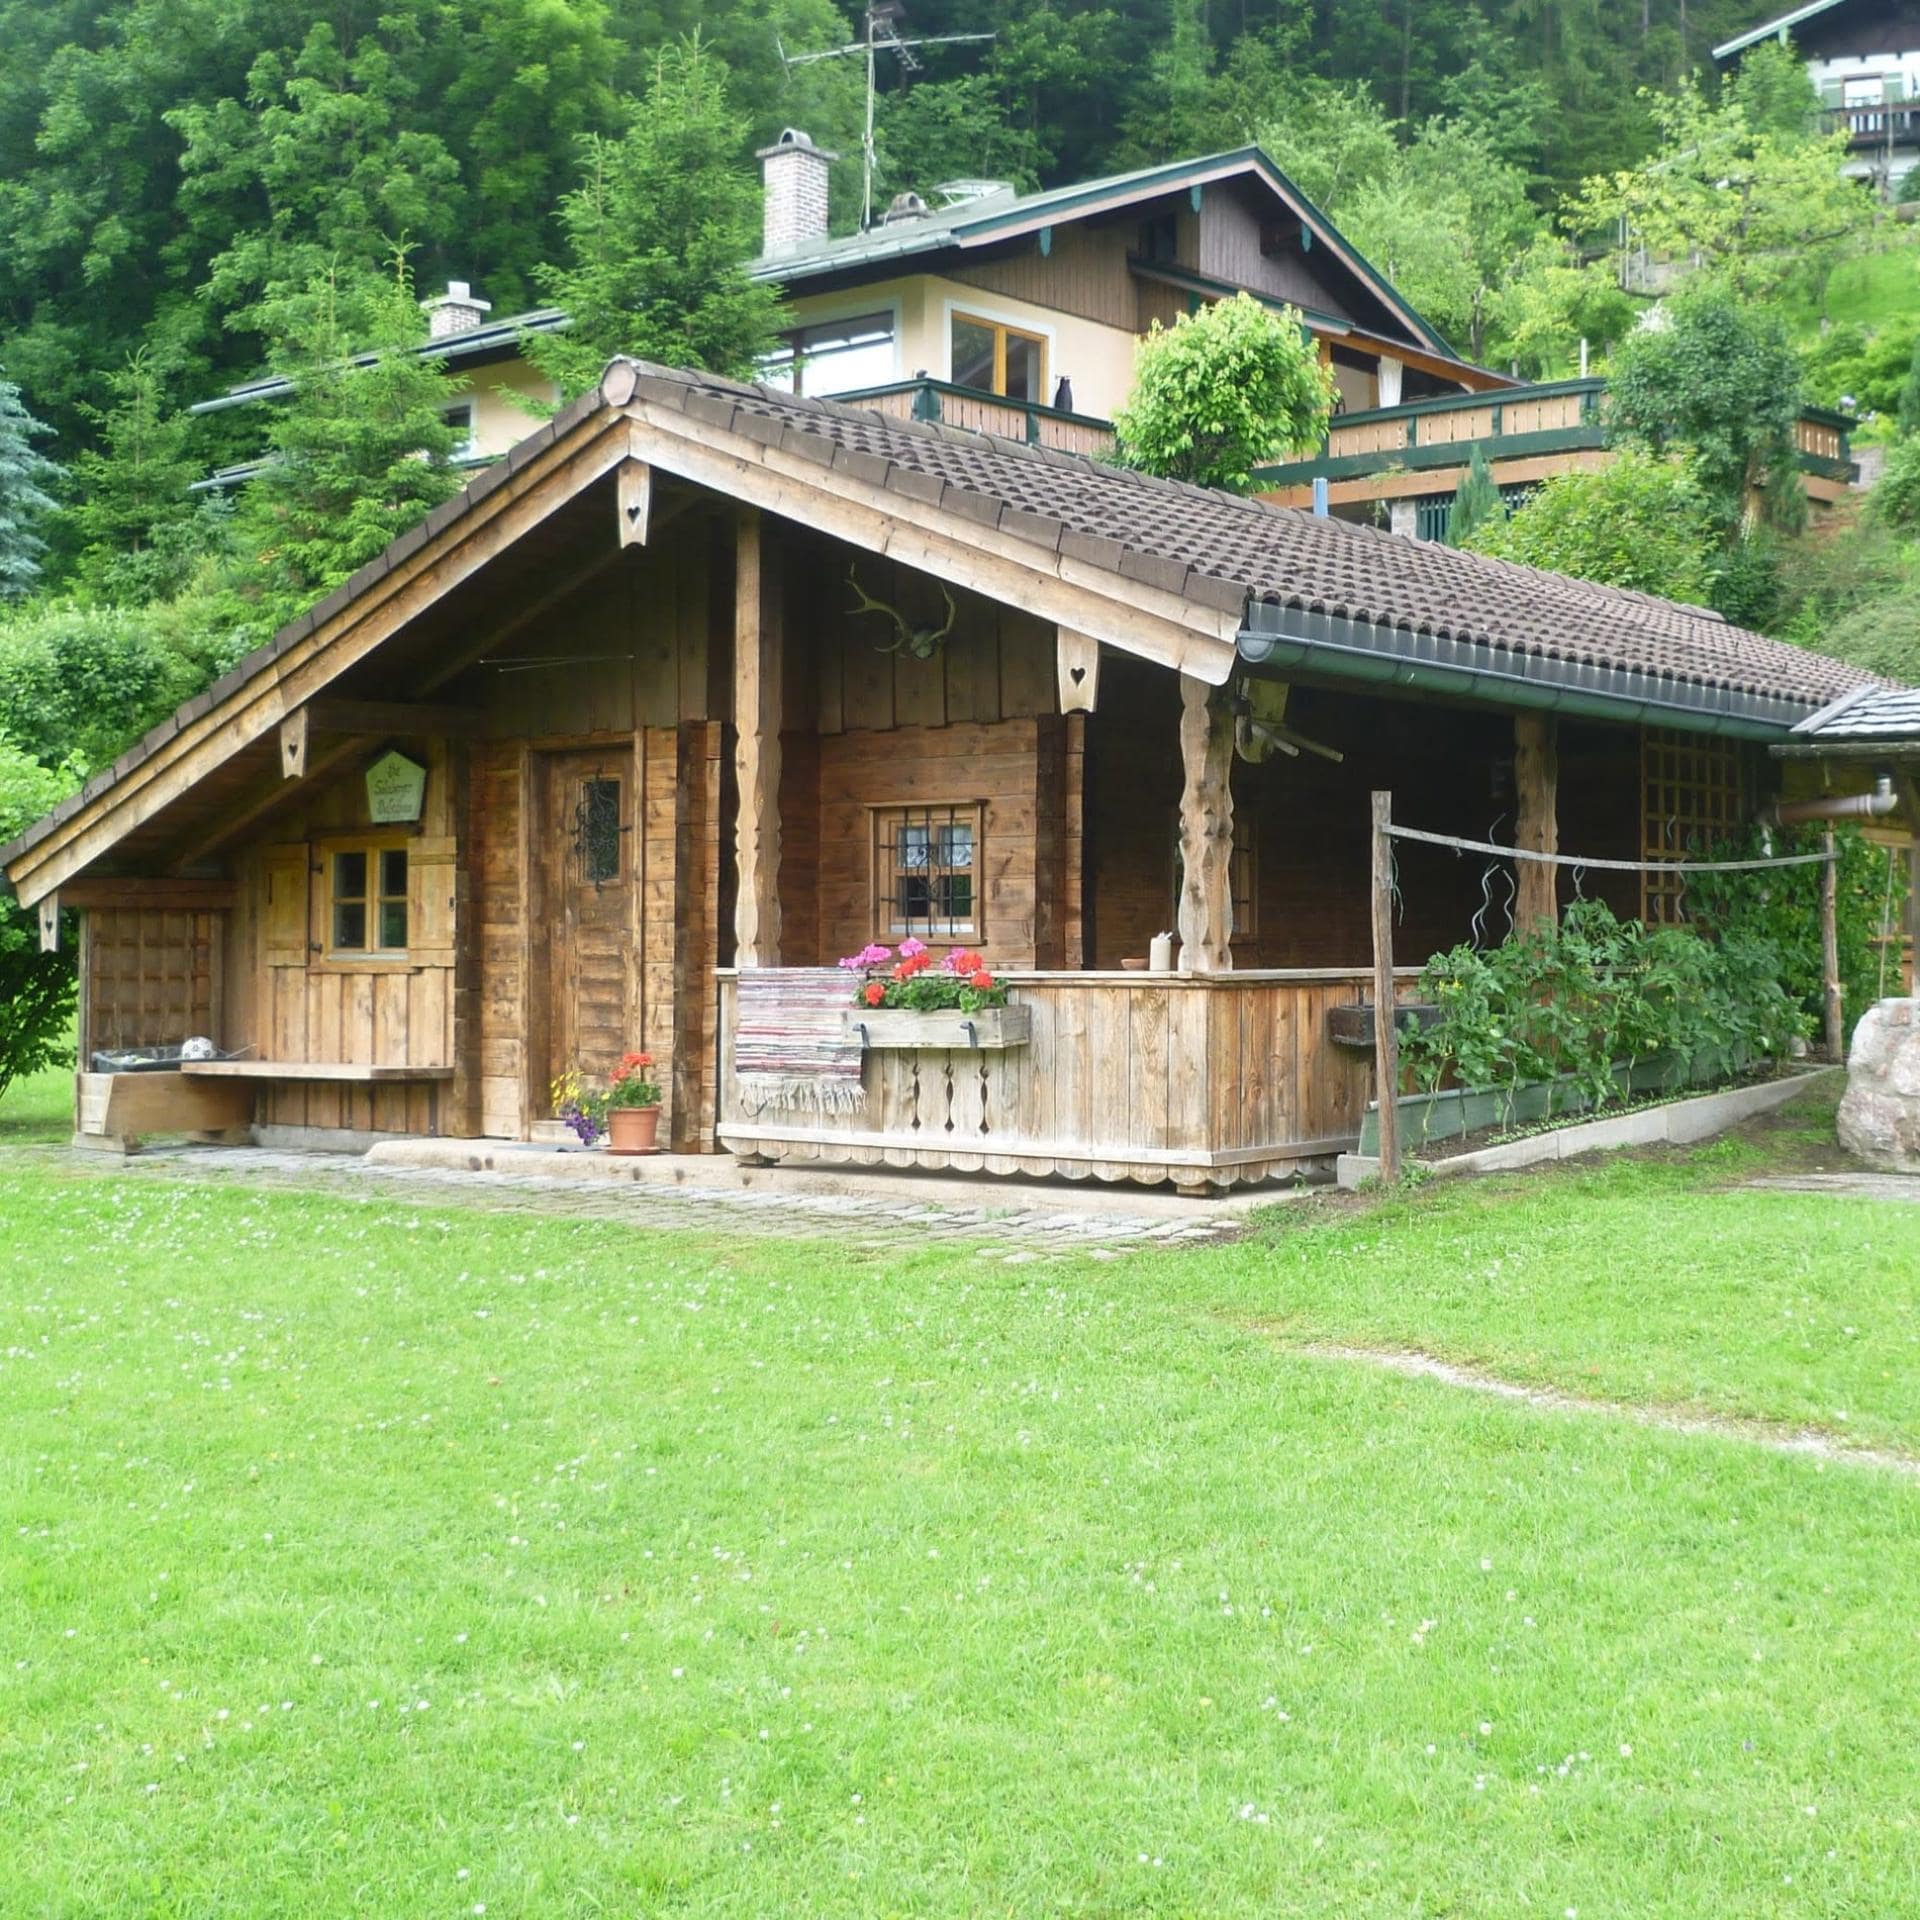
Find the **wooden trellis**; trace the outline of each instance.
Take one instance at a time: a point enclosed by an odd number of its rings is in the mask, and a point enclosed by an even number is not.
[[[1650,863],[1681,862],[1733,837],[1750,816],[1747,758],[1740,742],[1710,736],[1643,728],[1641,753],[1642,855]],[[1641,876],[1641,918],[1649,925],[1671,925],[1684,921],[1685,878],[1680,872],[1661,872],[1657,866]]]

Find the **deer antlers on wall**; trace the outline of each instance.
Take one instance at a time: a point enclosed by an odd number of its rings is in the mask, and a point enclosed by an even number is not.
[[[851,612],[885,614],[893,623],[896,633],[892,642],[879,643],[877,650],[889,652],[907,651],[915,658],[930,659],[950,634],[956,622],[957,610],[951,591],[942,582],[941,589],[946,604],[947,618],[940,628],[911,627],[901,613],[891,606],[870,596],[859,584],[855,565],[849,565],[848,582],[860,602]]]

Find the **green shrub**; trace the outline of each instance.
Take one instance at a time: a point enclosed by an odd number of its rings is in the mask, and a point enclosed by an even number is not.
[[[1638,921],[1622,922],[1600,901],[1582,901],[1569,908],[1558,925],[1538,927],[1485,951],[1465,944],[1430,960],[1422,976],[1421,995],[1442,1009],[1436,1025],[1406,1035],[1402,1051],[1418,1086],[1431,1091],[1450,1079],[1471,1092],[1514,1091],[1566,1075],[1574,1078],[1598,1107],[1624,1096],[1627,1068],[1655,1056],[1671,1056],[1688,1065],[1735,1050],[1756,1058],[1779,1057],[1808,1026],[1807,1016],[1779,983],[1780,951],[1736,912],[1715,940],[1685,928],[1648,929]]]
[[[75,971],[70,952],[43,953],[40,949],[36,915],[18,905],[5,881],[0,878],[0,1095],[18,1077],[70,1058],[66,1042],[75,1009]],[[50,770],[0,734],[0,844],[8,841],[63,799],[79,781],[78,769]]]

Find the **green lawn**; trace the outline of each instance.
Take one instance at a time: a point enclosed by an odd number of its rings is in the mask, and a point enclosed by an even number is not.
[[[31,1075],[13,1083],[0,1098],[0,1145],[63,1141],[73,1132],[73,1067],[62,1066]]]
[[[29,1915],[853,1915],[1877,1916],[1912,1911],[1920,1853],[1911,1789],[1920,1665],[1920,1485],[1895,1473],[1522,1407],[1291,1351],[1298,1340],[1413,1344],[1603,1393],[1803,1418],[1829,1404],[1852,1432],[1920,1448],[1910,1374],[1920,1208],[1722,1191],[1762,1150],[1724,1146],[1695,1156],[1297,1217],[1227,1248],[1108,1262],[678,1238],[612,1225],[254,1191],[0,1154],[0,1911]],[[1800,1301],[1820,1316],[1803,1349],[1772,1322]]]

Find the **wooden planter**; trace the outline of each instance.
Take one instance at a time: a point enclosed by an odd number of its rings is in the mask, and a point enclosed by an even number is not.
[[[843,1015],[843,1031],[859,1038],[866,1049],[907,1049],[957,1051],[1017,1048],[1028,1044],[1032,1020],[1027,1007],[1009,1006],[984,1009],[971,1014],[958,1012],[924,1012],[894,1009],[850,1009]]]

